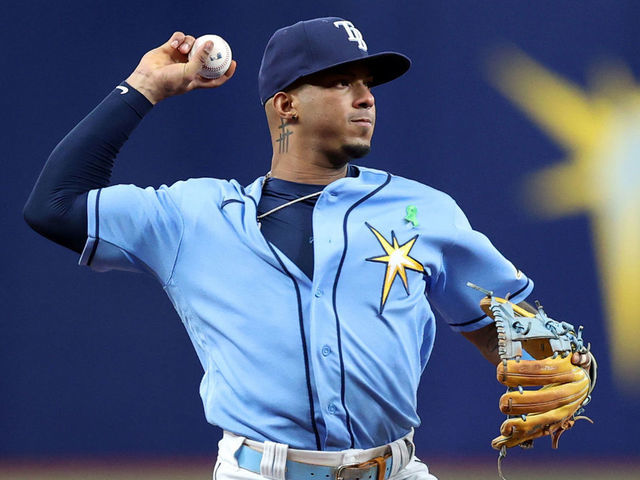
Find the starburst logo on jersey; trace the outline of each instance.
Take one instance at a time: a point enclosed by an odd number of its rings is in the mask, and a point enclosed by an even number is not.
[[[383,263],[386,264],[386,268],[382,290],[380,309],[381,314],[396,276],[400,276],[407,295],[410,293],[407,278],[407,269],[419,272],[424,272],[423,265],[409,255],[409,254],[419,235],[416,235],[401,245],[400,245],[393,231],[391,233],[393,241],[389,242],[374,228],[365,222],[384,250],[386,254],[381,256],[366,258],[367,261]]]
[[[594,88],[590,92],[551,72],[515,48],[496,58],[492,71],[494,82],[501,91],[569,152],[565,160],[534,174],[528,185],[528,199],[534,211],[551,218],[582,213],[589,215],[599,267],[609,326],[609,342],[617,384],[629,393],[640,393],[640,351],[637,340],[637,314],[640,310],[640,296],[637,291],[640,280],[640,123],[640,88],[630,72],[621,65],[606,65],[594,70]]]

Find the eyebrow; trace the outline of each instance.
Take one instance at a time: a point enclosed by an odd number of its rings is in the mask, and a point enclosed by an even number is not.
[[[320,85],[328,81],[332,81],[336,79],[347,78],[350,82],[355,78],[362,76],[354,70],[343,70],[339,67],[334,71],[330,70],[318,72],[310,75],[306,77],[302,77],[299,81],[309,84]],[[363,76],[362,78],[365,83],[370,83],[375,81],[373,74],[367,72],[367,75]]]

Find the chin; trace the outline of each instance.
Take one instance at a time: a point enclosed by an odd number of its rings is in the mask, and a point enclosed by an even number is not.
[[[371,148],[370,144],[366,144],[362,143],[363,144],[347,144],[342,147],[343,153],[347,155],[351,159],[356,159],[361,158],[365,156],[370,152]]]

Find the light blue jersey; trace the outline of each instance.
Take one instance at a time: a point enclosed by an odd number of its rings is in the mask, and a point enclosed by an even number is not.
[[[326,187],[318,199],[313,214],[314,250],[313,281],[262,236],[255,216],[263,181],[261,177],[245,189],[235,181],[194,179],[153,190],[123,184],[89,192],[88,207],[88,240],[80,262],[98,270],[118,269],[150,272],[159,279],[182,319],[204,369],[200,390],[208,422],[254,440],[270,440],[301,449],[334,450],[377,447],[402,437],[421,422],[416,412],[416,390],[434,344],[436,309],[455,331],[471,331],[491,323],[478,306],[482,293],[465,286],[470,281],[518,302],[528,296],[534,285],[493,247],[486,237],[472,229],[463,213],[450,197],[425,185],[376,170],[359,167],[361,175],[337,180]]]

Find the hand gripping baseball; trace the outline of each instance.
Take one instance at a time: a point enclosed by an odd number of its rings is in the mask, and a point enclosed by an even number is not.
[[[139,91],[154,104],[170,96],[179,95],[198,88],[214,88],[220,86],[233,76],[237,63],[233,61],[227,72],[219,78],[207,79],[198,74],[206,56],[211,50],[213,46],[212,42],[205,42],[192,56],[190,61],[188,55],[195,42],[195,37],[176,31],[167,42],[145,54],[134,71],[126,80],[130,85]]]

